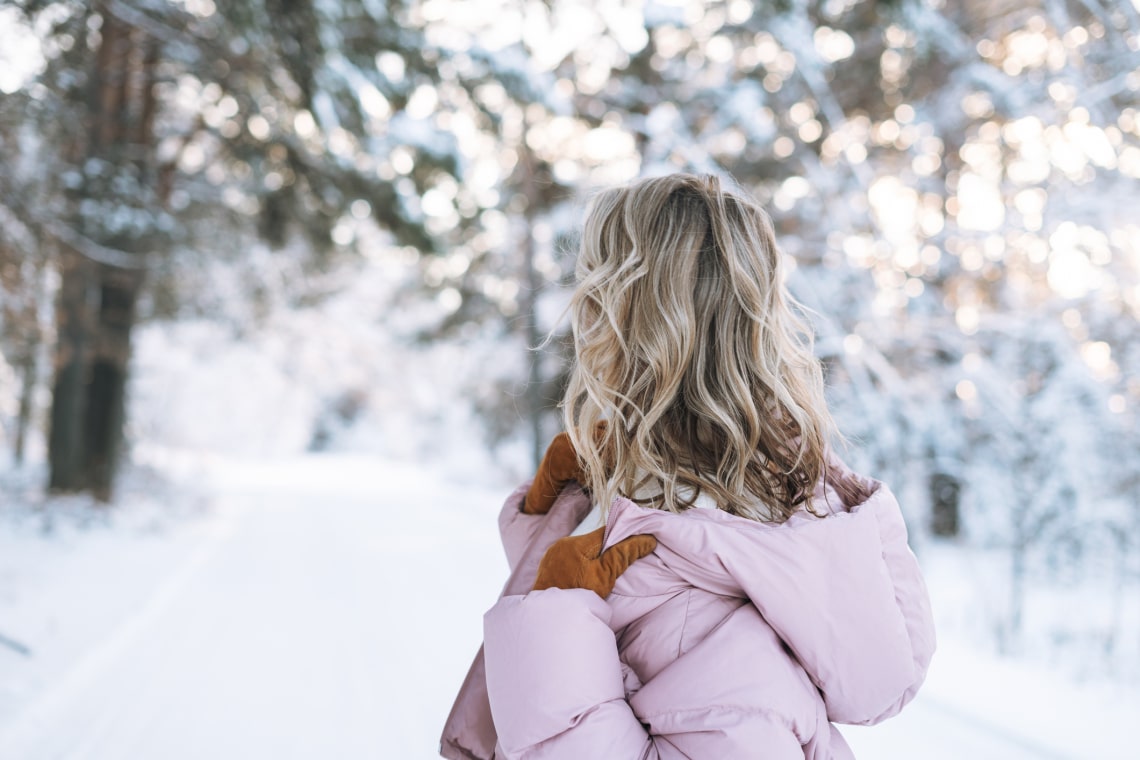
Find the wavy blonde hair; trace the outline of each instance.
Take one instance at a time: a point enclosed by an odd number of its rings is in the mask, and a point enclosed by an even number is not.
[[[587,487],[605,511],[618,494],[669,512],[682,512],[707,492],[724,511],[756,520],[782,523],[803,505],[812,511],[811,496],[820,479],[828,477],[826,451],[829,437],[838,434],[826,406],[821,368],[813,354],[811,330],[784,284],[780,254],[767,212],[745,195],[724,189],[716,177],[673,174],[603,191],[592,199],[584,225],[577,267],[578,284],[569,305],[576,353],[563,406],[566,427],[586,473]],[[846,498],[860,487],[853,478],[829,479]]]

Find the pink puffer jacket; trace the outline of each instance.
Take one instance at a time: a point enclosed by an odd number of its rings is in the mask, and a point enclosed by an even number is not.
[[[867,480],[873,494],[862,504],[841,504],[832,490],[816,489],[816,505],[834,510],[823,519],[802,511],[781,526],[759,523],[712,509],[693,509],[679,515],[640,507],[625,499],[615,500],[607,522],[605,547],[634,534],[651,533],[659,540],[657,550],[628,569],[605,602],[591,591],[552,589],[529,593],[540,557],[554,540],[570,533],[591,508],[587,497],[576,485],[567,488],[546,517],[519,513],[526,484],[508,497],[499,522],[512,573],[501,599],[484,617],[485,643],[466,680],[445,727],[440,752],[446,758],[604,758],[612,760],[647,758],[739,758],[808,759],[849,758],[853,755],[832,723],[873,724],[895,714],[914,696],[924,677],[936,643],[928,597],[896,500],[884,484]]]

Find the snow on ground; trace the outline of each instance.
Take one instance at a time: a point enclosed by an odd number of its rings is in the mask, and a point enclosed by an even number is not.
[[[3,523],[0,628],[32,649],[31,658],[0,650],[0,758],[196,758],[431,757],[442,717],[478,640],[483,609],[493,601],[506,564],[494,547],[496,502],[502,495],[443,481],[438,474],[363,458],[313,459],[222,466],[215,470],[219,491],[212,510],[154,532],[111,525],[72,537],[38,536],[22,523]]]
[[[173,483],[128,482],[122,505],[106,515],[73,505],[50,504],[48,510],[0,508],[0,633],[28,646],[30,656],[0,644],[0,758],[92,760],[131,758],[435,758],[439,730],[481,636],[481,613],[492,604],[506,573],[495,526],[498,506],[512,484],[362,455],[326,454],[270,459],[230,459],[184,466]],[[875,728],[842,728],[861,758],[1125,758],[1131,718],[1140,714],[1140,690],[1103,684],[1075,685],[1046,669],[995,659],[944,638],[923,692],[899,717]],[[952,583],[935,573],[930,579],[935,601]]]

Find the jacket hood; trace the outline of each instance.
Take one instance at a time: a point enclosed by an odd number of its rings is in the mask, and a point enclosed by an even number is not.
[[[823,696],[829,720],[858,724],[872,724],[897,713],[913,696],[922,682],[935,646],[934,631],[928,597],[915,557],[908,547],[906,528],[895,496],[881,482],[864,479],[871,495],[859,504],[842,503],[835,491],[818,489],[814,503],[837,505],[823,518],[801,510],[784,524],[769,524],[738,517],[716,509],[694,509],[678,514],[640,507],[626,498],[616,498],[609,513],[604,548],[633,535],[647,533],[658,538],[657,556],[678,581],[716,594],[748,598],[795,656]]]

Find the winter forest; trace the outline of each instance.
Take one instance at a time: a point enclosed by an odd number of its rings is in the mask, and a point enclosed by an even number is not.
[[[841,728],[860,757],[1127,757],[1140,690],[1140,0],[0,0],[0,756],[7,758],[434,757],[439,729],[481,637],[481,617],[507,577],[494,519],[504,496],[529,476],[561,422],[559,406],[571,350],[565,311],[573,281],[577,229],[592,190],[680,169],[732,178],[771,213],[796,296],[809,310],[846,461],[898,493],[932,596],[940,643],[927,687],[900,717],[877,728]]]

